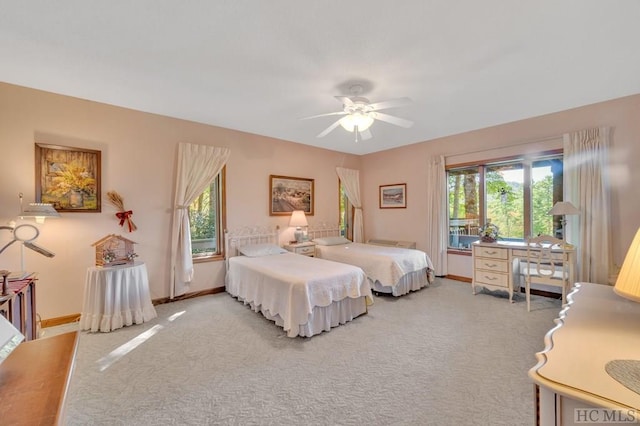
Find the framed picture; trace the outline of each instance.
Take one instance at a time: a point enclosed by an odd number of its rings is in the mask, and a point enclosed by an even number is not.
[[[284,176],[270,175],[269,187],[270,189],[270,196],[269,211],[270,216],[289,215],[295,210],[300,210],[304,211],[306,215],[314,215],[314,180],[310,179]]]
[[[35,148],[36,194],[36,202],[52,204],[58,212],[101,212],[101,151],[36,143]]]
[[[407,204],[406,193],[406,184],[404,183],[402,184],[380,185],[379,190],[379,208],[406,208]]]

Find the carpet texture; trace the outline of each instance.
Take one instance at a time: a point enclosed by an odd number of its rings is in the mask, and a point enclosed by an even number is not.
[[[531,424],[534,418],[533,385],[526,373],[536,363],[535,352],[543,350],[543,335],[553,326],[561,301],[532,296],[532,311],[528,314],[523,296],[517,295],[516,303],[510,304],[503,294],[483,292],[473,297],[469,284],[439,278],[429,287],[399,298],[377,296],[367,315],[311,338],[288,338],[282,329],[224,293],[156,306],[158,317],[150,322],[105,333],[82,332],[68,397],[65,423],[69,425],[520,425]]]

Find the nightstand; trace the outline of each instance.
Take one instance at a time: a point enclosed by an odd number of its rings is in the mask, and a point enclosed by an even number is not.
[[[285,249],[294,253],[303,255],[311,257],[315,257],[315,247],[316,243],[309,241],[310,242],[295,243],[291,243],[283,246]]]

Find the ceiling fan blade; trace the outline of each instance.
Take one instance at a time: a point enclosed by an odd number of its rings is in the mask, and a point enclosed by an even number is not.
[[[408,105],[412,103],[411,99],[407,97],[392,99],[371,104],[368,106],[373,110],[379,110],[384,109],[404,106]]]
[[[327,116],[342,115],[348,114],[347,113],[343,111],[341,111],[337,112],[327,113],[316,115],[300,118],[300,120],[305,120],[310,119]]]
[[[371,129],[367,129],[367,130],[360,132],[361,139],[363,140],[367,140],[372,138],[372,134],[370,130]]]
[[[337,127],[340,123],[340,121],[342,118],[336,121],[319,134],[316,136],[319,138],[321,138],[325,136]]]
[[[342,102],[343,105],[346,106],[350,106],[354,105],[353,101],[348,97],[344,96],[335,96],[335,98]]]
[[[410,128],[414,124],[412,121],[393,116],[379,112],[375,112],[375,118],[379,120],[383,121],[402,127],[406,128]]]

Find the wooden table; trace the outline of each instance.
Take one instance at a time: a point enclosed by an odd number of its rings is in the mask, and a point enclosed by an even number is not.
[[[636,416],[640,422],[640,395],[610,376],[604,368],[611,360],[640,360],[640,304],[615,294],[611,286],[588,283],[578,283],[567,297],[568,303],[562,311],[555,327],[550,330],[544,338],[545,350],[536,354],[538,362],[529,372],[529,377],[534,381],[536,388],[538,425],[567,425],[581,424],[576,420],[600,420],[591,424],[606,424],[606,416],[618,415],[625,416]]]
[[[16,426],[23,425],[49,425],[62,424],[66,394],[74,366],[74,360],[77,346],[78,332],[76,331],[42,339],[21,343],[0,366],[0,424]]]
[[[476,287],[483,287],[491,291],[499,290],[509,292],[509,301],[513,302],[513,293],[520,290],[519,260],[527,257],[527,243],[519,241],[500,241],[493,243],[486,243],[478,241],[472,244],[473,279],[472,284],[472,292],[476,295]],[[569,286],[573,285],[575,281],[577,254],[575,248],[568,248],[564,250],[567,258]],[[551,251],[561,258],[563,249],[555,249]]]

